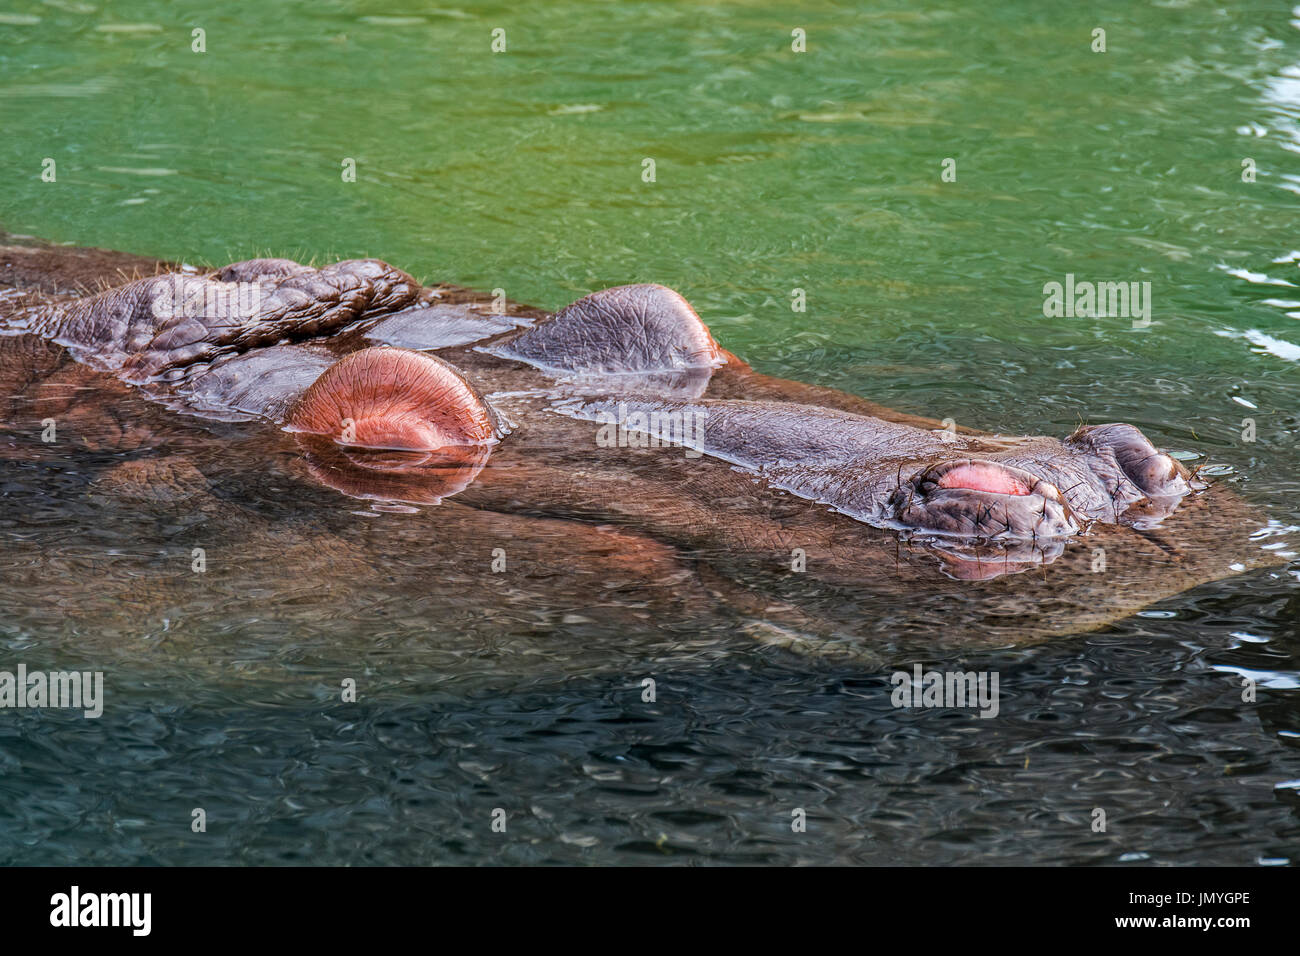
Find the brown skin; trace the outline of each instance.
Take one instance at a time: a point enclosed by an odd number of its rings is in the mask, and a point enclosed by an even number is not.
[[[930,624],[935,645],[1005,644],[1095,628],[1170,595],[1243,569],[1273,562],[1246,539],[1263,519],[1223,488],[1189,496],[1158,528],[1139,531],[1121,524],[1093,524],[1086,535],[1064,539],[1063,553],[1043,565],[1043,555],[967,548],[954,555],[901,541],[897,535],[830,512],[825,507],[776,490],[712,457],[684,460],[681,448],[600,448],[594,440],[596,425],[547,412],[548,399],[528,396],[493,400],[516,427],[482,462],[481,448],[419,461],[341,448],[332,441],[249,427],[241,439],[242,451],[219,449],[226,455],[244,453],[252,460],[287,456],[303,481],[322,482],[356,497],[384,497],[427,502],[455,495],[455,504],[518,519],[560,520],[565,528],[619,525],[633,542],[649,539],[697,561],[712,589],[754,594],[753,607],[782,607],[793,629],[874,641]],[[725,352],[726,364],[713,371],[701,401],[783,401],[837,409],[925,429],[938,429],[939,423],[883,408],[854,396],[759,375]],[[526,364],[459,345],[437,351],[483,394],[552,388],[555,379]],[[489,323],[486,297],[445,285],[417,300],[471,322]],[[30,280],[56,264],[52,252],[5,249],[0,264]],[[371,345],[362,325],[330,332],[319,345],[337,359]],[[964,428],[961,437],[985,457],[1018,452]],[[107,253],[68,260],[70,271],[107,267]],[[149,405],[115,392],[111,407],[143,409]],[[543,319],[537,311],[511,305],[511,319]],[[790,573],[795,548],[806,553],[806,572]],[[1105,572],[1094,571],[1098,548],[1105,550]],[[148,368],[168,367],[151,359]]]
[[[123,557],[95,556],[91,548],[64,555],[61,541],[28,534],[6,542],[5,585],[25,597],[13,616],[36,622],[58,621],[79,628],[83,648],[137,634],[146,650],[164,633],[172,646],[205,628],[187,628],[188,608],[220,606],[234,594],[249,595],[226,612],[232,620],[263,615],[287,621],[284,592],[295,584],[359,615],[386,595],[454,590],[459,603],[493,608],[497,619],[535,626],[540,640],[565,616],[595,617],[605,604],[633,604],[645,620],[678,619],[714,600],[670,546],[622,528],[485,511],[447,501],[434,510],[432,523],[420,515],[388,514],[361,520],[350,514],[365,507],[314,479],[304,450],[313,439],[256,426],[214,426],[143,399],[144,390],[73,359],[66,349],[35,334],[0,337],[0,459],[90,472],[89,501],[136,514],[141,533],[122,543]],[[0,316],[16,303],[60,301],[37,290],[98,292],[109,283],[168,271],[163,265],[101,251],[0,244],[0,274],[17,285],[0,285]],[[312,507],[319,519],[306,526],[242,506],[266,495],[259,482],[290,488],[296,504]],[[430,615],[429,631],[451,649],[472,638],[457,617],[445,623]],[[193,574],[190,567],[190,547],[202,546],[210,556],[206,574]],[[357,496],[371,496],[384,471],[367,469],[367,488],[356,488]],[[437,484],[426,476],[417,491],[430,503],[438,501]],[[504,572],[492,571],[494,547],[509,555]],[[303,628],[319,628],[310,604],[302,604]],[[46,418],[56,422],[55,442],[40,440]],[[54,587],[56,577],[95,586]],[[345,647],[319,651],[352,659]],[[399,555],[424,553],[421,562],[401,561]],[[453,474],[443,492],[452,495],[458,483]],[[35,504],[17,497],[19,508]]]

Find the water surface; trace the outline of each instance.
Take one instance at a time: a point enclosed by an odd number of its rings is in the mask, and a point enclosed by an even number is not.
[[[766,372],[840,388],[904,409],[991,430],[1064,434],[1080,422],[1126,421],[1216,473],[1282,527],[1300,525],[1300,229],[1300,13],[1281,3],[1100,3],[1088,10],[1040,5],[669,3],[423,6],[358,3],[10,2],[0,13],[0,225],[12,232],[204,264],[269,253],[311,259],[378,255],[429,281],[453,281],[553,309],[603,285],[655,280],[682,290],[725,346]],[[65,460],[5,465],[0,486],[0,663],[104,669],[110,694],[103,718],[8,710],[0,722],[0,860],[11,863],[766,862],[1287,863],[1300,856],[1300,607],[1294,565],[1202,588],[1099,632],[1037,647],[925,659],[926,665],[999,672],[1001,714],[892,708],[888,672],[765,648],[705,601],[660,608],[617,579],[574,588],[542,577],[488,602],[447,536],[422,548],[408,516],[373,512],[325,492],[286,500],[275,476],[227,483],[227,505],[197,516],[225,575],[196,590],[185,557],[199,533],[182,518],[93,494],[99,462],[69,453]],[[1045,318],[1043,284],[1069,275],[1091,281],[1151,282],[1153,321]],[[327,542],[372,535],[396,542],[350,589],[315,588],[312,567],[351,560]],[[357,704],[338,700],[347,675],[362,689]],[[192,808],[207,809],[208,833],[190,832]],[[1258,681],[1257,702],[1241,702],[1241,677]],[[792,809],[808,811],[808,833],[791,832]],[[508,811],[508,834],[491,831],[493,809]],[[807,31],[807,53],[791,52],[793,29]],[[642,701],[643,677],[657,679],[657,701]],[[1090,829],[1096,807],[1107,809],[1107,832]],[[495,28],[505,29],[506,53],[490,52]],[[1091,51],[1095,28],[1106,29],[1107,52]]]

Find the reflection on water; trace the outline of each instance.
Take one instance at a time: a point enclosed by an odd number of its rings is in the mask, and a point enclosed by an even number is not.
[[[452,446],[432,452],[381,452],[364,449],[344,449],[322,436],[296,435],[309,471],[313,478],[345,495],[360,499],[387,502],[406,502],[435,505],[463,490],[480,474],[491,453],[491,446]]]
[[[1300,34],[1288,13],[1121,5],[1105,12],[1113,52],[1091,54],[1087,32],[1031,4],[960,8],[935,3],[881,8],[552,4],[534,12],[493,5],[399,18],[376,2],[235,7],[239,41],[213,22],[205,55],[169,25],[200,16],[186,5],[137,0],[124,4],[39,4],[0,16],[0,149],[6,169],[27,170],[0,194],[0,224],[13,231],[201,262],[268,253],[311,259],[380,255],[430,281],[455,281],[554,309],[599,286],[654,280],[682,290],[726,346],[762,369],[981,429],[1066,435],[1080,422],[1128,421],[1267,511],[1279,544],[1300,525],[1295,203]],[[1001,674],[998,718],[948,708],[895,710],[883,661],[799,645],[802,622],[761,589],[720,599],[709,553],[692,562],[618,528],[476,511],[456,499],[380,511],[303,477],[307,461],[345,482],[347,462],[304,459],[291,441],[254,471],[241,451],[250,425],[171,433],[162,453],[50,450],[0,461],[0,665],[105,670],[107,709],[97,722],[54,711],[0,712],[0,860],[7,862],[968,862],[1294,863],[1300,853],[1300,610],[1294,565],[1197,588],[1092,634],[1014,650],[946,644],[943,615],[903,635],[888,604],[852,605],[833,589],[800,597],[886,644],[910,639],[911,663]],[[1043,318],[1042,287],[1070,273],[1096,281],[1151,281],[1153,322]],[[489,27],[506,23],[511,52],[488,54]],[[509,840],[488,827],[494,807],[509,813]],[[807,29],[809,53],[788,52],[792,27]],[[193,807],[208,810],[209,833],[190,833]],[[509,542],[506,571],[491,572],[497,541]],[[340,182],[344,158],[358,160],[358,182]],[[808,833],[789,827],[796,807],[808,810]],[[1092,832],[1094,808],[1107,808],[1108,832]],[[357,681],[359,701],[340,702],[343,680]],[[956,182],[939,179],[943,158],[957,159]],[[57,161],[57,183],[39,179],[44,158]],[[1243,157],[1258,163],[1257,182],[1241,181]]]

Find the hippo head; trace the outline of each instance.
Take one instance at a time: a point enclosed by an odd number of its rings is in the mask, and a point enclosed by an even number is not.
[[[461,369],[427,352],[450,347],[499,403],[533,393],[547,408],[526,407],[520,428],[540,449],[598,447],[601,430],[559,430],[550,413],[645,431],[750,472],[771,486],[823,504],[860,521],[922,539],[961,559],[994,547],[1006,559],[1040,564],[1095,521],[1141,526],[1160,520],[1191,490],[1188,473],[1129,424],[1084,425],[1064,440],[945,433],[866,409],[853,397],[763,377],[720,348],[687,300],[664,285],[641,284],[602,290],[536,322],[475,315],[379,260],[352,260],[314,269],[285,260],[260,259],[235,264],[210,275],[173,274],[144,279],[25,318],[26,327],[81,353],[130,383],[178,398],[194,412],[230,420],[256,416],[284,425],[306,449],[312,475],[352,496],[437,501],[474,483],[503,432],[499,417]],[[249,292],[247,309],[228,294],[235,285]],[[381,346],[356,349],[358,336]]]

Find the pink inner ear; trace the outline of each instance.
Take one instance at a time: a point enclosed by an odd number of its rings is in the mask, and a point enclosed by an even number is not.
[[[1030,494],[1030,490],[1024,482],[1000,468],[978,463],[972,463],[959,466],[947,472],[939,479],[938,486],[945,488],[958,488],[1009,495],[1024,496]]]

